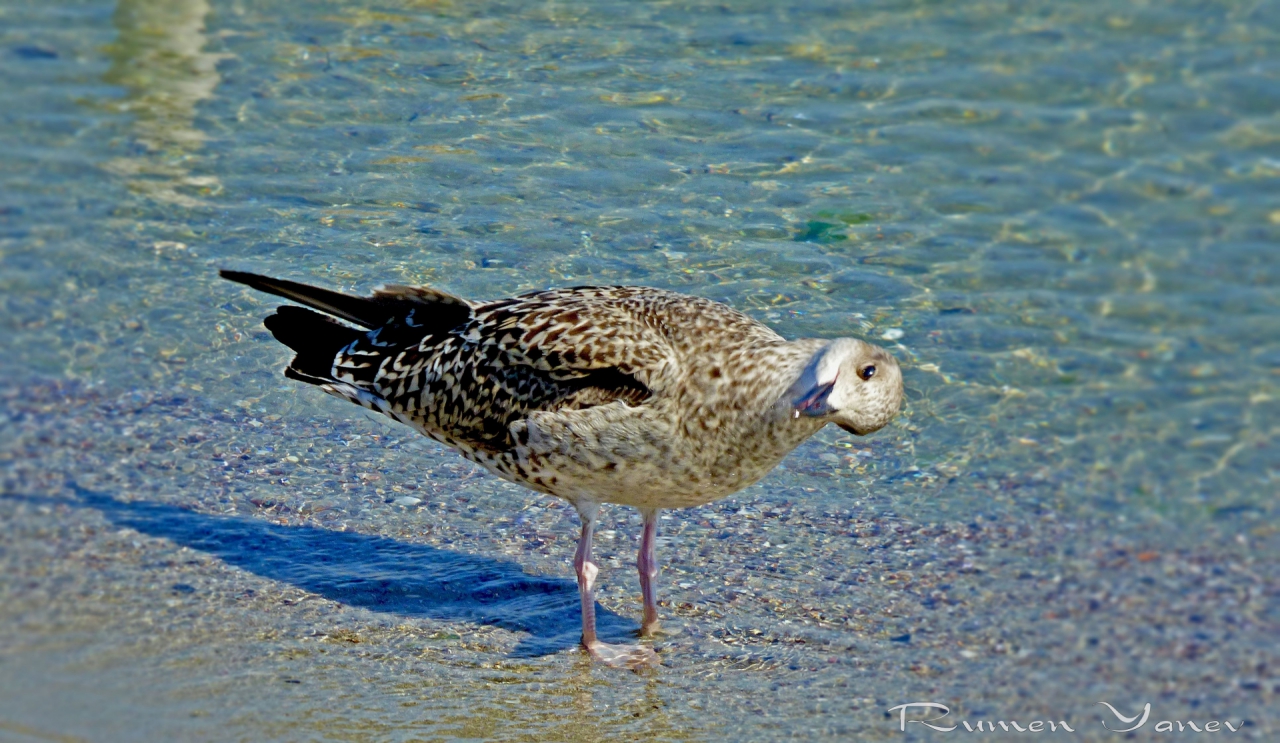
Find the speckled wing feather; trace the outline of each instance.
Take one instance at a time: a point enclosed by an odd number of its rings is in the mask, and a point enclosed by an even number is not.
[[[467,339],[486,345],[494,345],[510,362],[537,369],[556,379],[578,378],[587,372],[612,368],[623,374],[634,376],[651,389],[657,385],[663,365],[674,361],[674,352],[667,340],[661,323],[648,316],[656,300],[667,294],[658,290],[634,287],[578,287],[535,293],[482,306],[476,311],[476,322],[465,330]]]
[[[586,287],[542,292],[486,304],[471,305],[467,318],[450,328],[425,329],[425,318],[407,314],[357,338],[336,354],[326,389],[410,424],[447,443],[488,452],[503,451],[512,445],[510,425],[534,413],[583,409],[618,401],[634,406],[643,404],[679,364],[662,326],[647,314],[656,300],[669,300],[679,295],[636,287]]]

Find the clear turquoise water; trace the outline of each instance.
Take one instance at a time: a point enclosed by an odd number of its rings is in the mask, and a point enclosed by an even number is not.
[[[0,586],[0,735],[133,740],[144,718],[152,734],[191,739],[595,738],[602,735],[903,738],[884,709],[925,696],[989,717],[1066,715],[1100,734],[1093,702],[1155,703],[1156,714],[1250,719],[1254,737],[1274,732],[1278,630],[1276,433],[1280,372],[1280,13],[1272,3],[929,3],[803,4],[213,3],[12,3],[0,9],[0,295],[4,565]],[[258,324],[272,303],[214,278],[225,266],[357,290],[385,282],[433,284],[475,298],[580,283],[645,283],[721,299],[792,336],[854,334],[889,345],[907,365],[908,406],[899,422],[866,441],[825,431],[764,482],[726,502],[665,521],[663,592],[677,634],[660,642],[666,667],[645,679],[589,668],[573,651],[572,516],[554,502],[501,484],[443,450],[279,377],[285,355]],[[636,526],[620,511],[602,602],[620,634],[636,621],[631,555]]]

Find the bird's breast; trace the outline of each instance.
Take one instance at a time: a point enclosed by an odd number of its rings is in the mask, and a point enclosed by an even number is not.
[[[631,407],[620,402],[566,413],[538,413],[513,426],[513,438],[518,442],[501,467],[481,462],[501,475],[538,489],[573,500],[583,498],[644,508],[692,507],[722,498],[759,480],[822,424],[808,420],[794,421],[782,416],[747,418],[723,415],[692,422],[663,410],[661,405]]]

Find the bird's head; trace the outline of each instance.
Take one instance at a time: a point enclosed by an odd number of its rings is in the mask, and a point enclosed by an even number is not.
[[[797,378],[779,402],[789,406],[794,416],[822,417],[857,435],[865,435],[880,429],[891,421],[899,411],[903,394],[902,375],[897,361],[885,349],[856,339],[842,338],[831,341],[817,350],[810,358]]]

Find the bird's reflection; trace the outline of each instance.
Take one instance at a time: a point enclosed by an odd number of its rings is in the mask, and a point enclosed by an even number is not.
[[[215,193],[221,189],[216,179],[191,173],[192,161],[207,136],[195,126],[197,104],[212,97],[221,79],[216,67],[223,55],[206,52],[205,20],[210,10],[207,0],[120,0],[112,19],[119,36],[106,50],[112,62],[104,80],[127,90],[124,98],[116,107],[131,116],[131,154],[108,161],[105,168],[126,180],[130,190],[161,203],[194,208],[202,203],[197,195]]]

